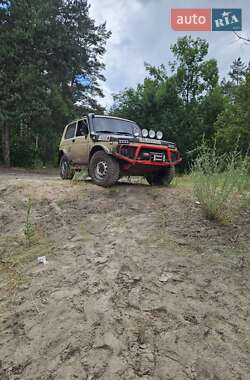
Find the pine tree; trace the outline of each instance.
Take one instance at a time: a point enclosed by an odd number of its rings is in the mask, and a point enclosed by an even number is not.
[[[104,67],[101,58],[105,52],[105,44],[110,35],[105,24],[96,26],[94,21],[89,17],[89,6],[87,0],[35,0],[14,0],[10,1],[0,0],[0,124],[2,131],[2,151],[5,164],[10,166],[11,160],[10,154],[13,138],[25,138],[20,144],[25,143],[29,144],[29,139],[33,139],[37,133],[51,136],[51,130],[58,131],[59,126],[63,129],[63,124],[73,116],[76,104],[92,108],[97,106],[95,97],[102,94],[99,84],[99,80],[104,80],[102,73]],[[84,86],[76,81],[77,76],[88,79],[89,86]]]
[[[247,66],[242,61],[240,57],[238,59],[234,60],[230,68],[229,76],[233,84],[237,85],[237,87],[244,78],[246,72]]]

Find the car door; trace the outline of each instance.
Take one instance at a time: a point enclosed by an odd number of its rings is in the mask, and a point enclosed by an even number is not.
[[[77,123],[75,122],[71,122],[67,127],[65,131],[63,142],[63,145],[62,143],[64,153],[71,162],[73,159],[73,147],[75,140],[76,131]]]
[[[88,164],[89,150],[89,128],[87,118],[83,118],[83,119],[77,121],[76,133],[75,140],[74,138],[72,149],[72,160],[75,164],[86,165]]]

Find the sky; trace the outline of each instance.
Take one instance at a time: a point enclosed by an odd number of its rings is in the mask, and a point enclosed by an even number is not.
[[[215,58],[218,63],[221,78],[226,76],[234,59],[241,57],[247,64],[250,60],[250,46],[240,40],[231,32],[190,32],[186,33],[173,31],[170,24],[170,8],[242,8],[242,35],[250,37],[250,0],[197,0],[193,1],[187,0],[89,0],[91,17],[95,19],[97,24],[107,21],[107,30],[111,30],[112,35],[107,44],[107,51],[104,58],[106,82],[101,84],[106,97],[100,101],[102,105],[108,107],[112,104],[112,94],[117,93],[129,87],[135,87],[138,83],[142,83],[145,77],[144,61],[153,65],[168,64],[173,58],[170,49],[171,44],[175,43],[178,38],[188,34],[194,37],[201,37],[209,41],[209,58]]]

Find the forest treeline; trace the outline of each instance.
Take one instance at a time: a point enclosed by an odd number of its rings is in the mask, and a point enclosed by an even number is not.
[[[95,98],[102,95],[100,84],[104,79],[102,58],[105,52],[106,42],[110,35],[105,24],[97,25],[89,15],[89,6],[87,0],[0,0],[0,108],[1,148],[0,156],[6,165],[30,166],[37,161],[47,162],[55,159],[59,138],[66,123],[77,115],[81,115],[87,110],[100,109]]]
[[[90,18],[88,1],[84,0],[35,0],[0,0],[0,126],[1,130],[0,159],[5,165],[30,166],[41,163],[56,162],[57,148],[62,131],[67,122],[89,111],[100,113],[104,112],[96,99],[102,95],[101,82],[105,79],[103,75],[104,67],[102,59],[105,52],[105,46],[110,34],[105,24],[98,25]],[[237,57],[228,69],[228,77],[221,80],[216,59],[208,59],[208,42],[203,39],[185,36],[170,47],[174,61],[157,67],[145,63],[146,77],[143,83],[134,88],[128,88],[114,96],[114,103],[107,113],[134,120],[142,127],[162,130],[166,138],[177,143],[184,159],[183,166],[187,167],[192,154],[204,139],[213,145],[215,139],[217,147],[221,152],[227,152],[235,148],[236,143],[242,153],[247,153],[250,142],[250,65]]]
[[[228,70],[227,79],[220,80],[217,61],[207,58],[209,46],[208,42],[200,38],[192,39],[189,35],[179,39],[171,47],[174,59],[166,66],[155,67],[145,63],[147,75],[143,83],[134,88],[127,89],[114,96],[114,104],[111,111],[113,115],[132,119],[138,122],[142,127],[160,130],[164,132],[165,137],[176,142],[184,158],[183,165],[186,169],[191,159],[195,156],[196,148],[200,146],[204,139],[207,144],[216,144],[218,151],[222,153],[231,152],[236,149],[246,155],[250,144],[250,65],[245,64],[240,57],[234,60]]]

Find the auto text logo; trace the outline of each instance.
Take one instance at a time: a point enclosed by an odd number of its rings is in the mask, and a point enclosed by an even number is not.
[[[228,9],[208,8],[171,8],[171,26],[173,30],[178,31],[242,31],[242,9],[238,9],[232,8]]]

